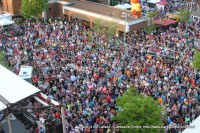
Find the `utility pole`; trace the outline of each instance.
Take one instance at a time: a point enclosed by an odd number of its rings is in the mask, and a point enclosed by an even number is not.
[[[192,8],[193,0],[192,0],[190,6],[190,12],[192,12]]]
[[[122,17],[126,18],[125,19],[125,23],[124,34],[124,44],[125,46],[126,37],[126,33],[127,25],[127,21],[128,13],[124,12],[122,13]]]

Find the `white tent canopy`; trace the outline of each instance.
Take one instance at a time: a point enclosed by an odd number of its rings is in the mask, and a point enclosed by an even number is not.
[[[0,66],[0,96],[3,97],[6,101],[7,102],[13,104],[11,103],[16,103],[40,91],[40,90],[18,76],[7,69],[1,65]],[[7,105],[3,102],[2,103],[0,98],[0,111],[6,108]]]
[[[120,4],[117,5],[113,7],[121,9],[128,9],[126,7]]]
[[[5,18],[1,20],[0,21],[0,26],[4,26],[14,24],[14,21],[12,21],[6,18]]]
[[[189,127],[185,129],[182,133],[200,133],[200,116],[198,116],[189,126]]]
[[[132,8],[132,6],[130,4],[126,3],[122,5],[127,9]]]
[[[4,19],[5,18],[9,20],[12,20],[12,18],[11,14],[0,14],[0,20]]]
[[[155,3],[160,2],[160,0],[148,0],[148,4],[149,3],[157,4]]]
[[[113,7],[116,7],[114,8],[125,9],[129,9],[133,7],[129,4],[127,3],[124,4],[119,4]]]

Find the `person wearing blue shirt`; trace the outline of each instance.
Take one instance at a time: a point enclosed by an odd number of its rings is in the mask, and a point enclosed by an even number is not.
[[[40,127],[39,132],[40,133],[45,133],[45,132],[44,128]]]
[[[162,95],[162,99],[165,103],[166,100],[166,96],[164,95]]]
[[[90,107],[94,107],[94,101],[91,101],[89,105]]]
[[[167,120],[168,124],[172,124],[170,123],[172,122],[169,116]]]
[[[92,120],[93,122],[92,116],[90,119],[89,117],[88,123],[91,127],[92,125]]]
[[[185,96],[180,96],[179,101],[179,102],[183,102],[185,98],[183,97]]]

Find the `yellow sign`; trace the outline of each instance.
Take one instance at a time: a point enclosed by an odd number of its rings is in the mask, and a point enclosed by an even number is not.
[[[180,20],[180,18],[179,14],[167,14],[168,17],[172,19],[176,19],[174,20],[178,21]]]

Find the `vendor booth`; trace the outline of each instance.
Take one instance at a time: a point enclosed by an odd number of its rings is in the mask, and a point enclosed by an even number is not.
[[[178,21],[180,20],[180,13],[176,12],[177,13],[168,13],[167,16],[168,18]]]
[[[165,10],[165,6],[169,3],[164,0],[162,0],[156,3],[156,5],[157,9],[160,10],[164,11]]]
[[[148,2],[148,7],[153,8],[157,7],[156,6],[156,3],[161,1],[159,0],[150,0],[146,1]]]
[[[176,23],[178,21],[176,21],[172,19],[156,19],[158,20],[154,20],[153,23],[157,25],[166,26],[168,26]]]

